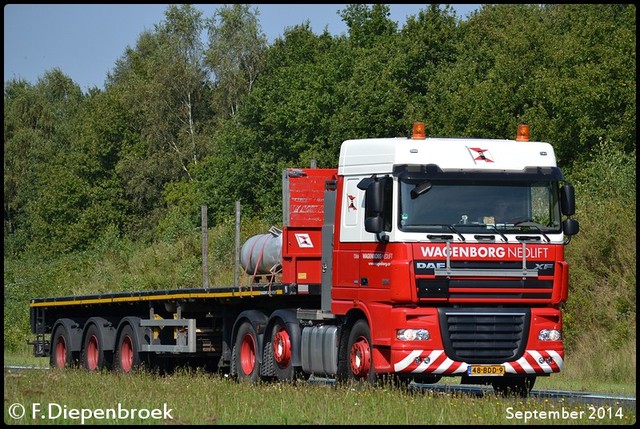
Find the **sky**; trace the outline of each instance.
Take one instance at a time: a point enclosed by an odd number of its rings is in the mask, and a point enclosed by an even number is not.
[[[4,4],[4,82],[13,79],[23,79],[33,84],[47,72],[57,67],[85,91],[93,87],[103,89],[108,72],[112,71],[118,59],[122,57],[127,47],[134,48],[141,33],[146,30],[153,30],[155,25],[163,22],[167,4]],[[311,29],[315,34],[321,34],[326,27],[332,35],[347,34],[347,29],[338,12],[345,8],[347,4],[251,4],[260,11],[258,17],[269,44],[282,35],[286,28],[309,21]],[[408,16],[413,15],[426,8],[428,4],[390,4],[390,18],[398,23],[400,29]],[[471,12],[480,8],[480,4],[453,4],[457,16],[464,18]],[[221,4],[195,4],[196,8],[203,12],[203,18],[210,18]]]

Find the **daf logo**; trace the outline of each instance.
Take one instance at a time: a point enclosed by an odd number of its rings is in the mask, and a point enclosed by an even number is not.
[[[416,265],[416,269],[444,269],[446,266],[444,262],[436,262],[438,263],[430,262],[417,262]]]

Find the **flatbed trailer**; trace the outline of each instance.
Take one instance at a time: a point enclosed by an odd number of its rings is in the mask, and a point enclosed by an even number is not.
[[[51,356],[51,365],[61,367],[82,364],[89,369],[113,365],[126,373],[139,364],[155,365],[165,357],[175,359],[179,356],[192,361],[197,356],[210,367],[226,372],[231,368],[234,337],[245,322],[255,329],[255,340],[260,342],[252,346],[248,357],[262,363],[264,358],[254,354],[263,348],[262,342],[267,323],[266,314],[282,314],[283,320],[289,320],[301,306],[314,311],[320,307],[320,296],[307,293],[299,293],[297,287],[280,283],[267,283],[236,286],[111,293],[76,296],[66,296],[32,299],[30,305],[32,332],[36,334],[36,341],[32,342],[35,356]],[[263,365],[263,375],[269,375],[268,365]]]

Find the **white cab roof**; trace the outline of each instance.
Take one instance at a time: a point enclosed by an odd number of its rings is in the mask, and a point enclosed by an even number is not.
[[[435,164],[445,171],[463,170],[468,171],[520,171],[529,166],[556,166],[556,157],[551,145],[543,142],[524,142],[512,140],[453,138],[428,138],[424,139],[390,138],[380,139],[356,139],[343,142],[340,153],[338,171],[339,175],[363,175],[391,173],[394,165],[408,164],[412,165]]]

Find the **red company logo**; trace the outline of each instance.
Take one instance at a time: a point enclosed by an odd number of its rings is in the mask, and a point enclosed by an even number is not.
[[[490,163],[494,162],[494,161],[488,149],[474,148],[468,148],[474,161],[482,161]]]
[[[348,209],[351,210],[357,210],[357,208],[354,203],[356,197],[353,195],[349,195],[349,194],[347,195],[349,199],[349,204]]]

